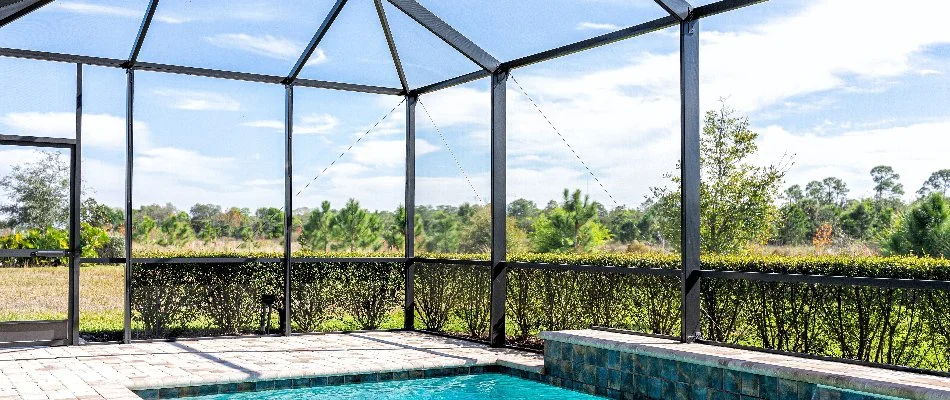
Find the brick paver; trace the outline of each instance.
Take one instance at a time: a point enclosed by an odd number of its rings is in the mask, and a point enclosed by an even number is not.
[[[130,389],[141,389],[348,374],[495,364],[538,372],[543,368],[542,355],[507,349],[496,349],[470,342],[414,332],[366,332],[360,333],[253,338],[233,338],[111,345],[0,349],[0,400],[13,399],[139,399]]]

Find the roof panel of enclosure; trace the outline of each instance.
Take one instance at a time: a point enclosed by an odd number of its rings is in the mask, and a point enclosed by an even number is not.
[[[149,0],[86,0],[84,1],[54,1],[0,28],[0,46],[5,47],[113,58],[125,58],[129,55]]]
[[[276,2],[266,2],[243,0],[161,0],[139,57],[141,61],[275,75],[286,75],[300,55],[334,2],[330,0],[288,0]],[[315,57],[311,60],[319,61],[321,57]]]
[[[484,77],[491,71],[523,66],[674,26],[688,12],[690,18],[701,18],[766,0],[703,0],[694,5],[682,0],[650,0],[581,2],[558,0],[543,7],[500,0],[461,0],[448,4],[429,0],[290,0],[274,4],[248,1],[128,0],[8,0],[0,2],[0,56],[120,67],[221,78],[387,94],[425,93]],[[141,52],[133,66],[125,61],[135,53],[137,38],[142,38]],[[350,7],[352,16],[336,22],[337,11]],[[147,18],[150,5],[157,9],[153,19]]]
[[[668,15],[654,0],[597,1],[551,0],[540,7],[534,2],[499,0],[458,0],[450,2],[434,0],[420,0],[420,3],[493,55],[501,60],[510,60],[595,36],[611,31]]]

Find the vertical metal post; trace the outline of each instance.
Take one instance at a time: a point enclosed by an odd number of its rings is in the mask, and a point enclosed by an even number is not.
[[[409,330],[414,329],[414,312],[415,308],[414,295],[414,264],[415,220],[415,149],[416,107],[418,99],[417,95],[408,95],[406,101],[406,118],[405,201],[405,255],[407,259],[405,267],[405,292],[404,315],[404,329]]]
[[[69,287],[68,314],[69,326],[68,341],[71,346],[79,343],[79,280],[81,256],[81,146],[82,109],[83,103],[82,97],[83,91],[82,85],[83,81],[82,64],[76,64],[76,75],[75,146],[71,148],[70,161],[71,165],[70,192],[70,234],[69,238],[70,246]]]
[[[293,149],[292,145],[293,125],[293,85],[285,85],[285,188],[284,211],[284,253],[283,262],[284,266],[283,275],[284,279],[283,296],[284,300],[283,315],[283,335],[288,336],[292,334],[291,323],[291,286],[292,254],[293,194],[292,167]]]
[[[134,107],[134,69],[127,69],[126,128],[126,166],[125,199],[125,279],[124,326],[123,343],[131,342],[132,266],[132,196],[133,172],[133,129]]]
[[[492,74],[491,87],[491,226],[492,231],[491,244],[491,274],[490,343],[492,347],[504,347],[506,342],[506,326],[505,321],[507,289],[506,245],[506,84],[508,76],[508,71],[499,71]]]
[[[681,246],[682,256],[681,315],[682,319],[681,341],[690,342],[700,337],[701,324],[700,303],[700,182],[701,178],[700,163],[700,116],[699,93],[699,31],[698,20],[686,20],[680,24],[680,46],[681,102],[681,186]]]

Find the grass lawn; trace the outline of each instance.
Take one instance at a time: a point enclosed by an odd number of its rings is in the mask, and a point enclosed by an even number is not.
[[[0,321],[23,320],[67,319],[68,285],[68,267],[36,267],[34,268],[0,268]],[[87,265],[80,269],[80,330],[86,332],[122,330],[124,291],[124,265]]]

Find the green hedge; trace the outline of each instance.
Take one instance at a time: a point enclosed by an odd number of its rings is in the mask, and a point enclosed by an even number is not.
[[[701,296],[704,337],[710,340],[813,354],[950,371],[950,293],[943,291],[704,279]],[[577,329],[596,325],[678,336],[680,321],[680,283],[678,277],[669,277],[519,268],[513,265],[508,274],[507,329],[511,342],[537,347],[536,333],[543,330]],[[260,294],[274,294],[282,305],[282,272],[281,263],[255,263],[209,265],[205,264],[138,265],[133,268],[133,310],[139,337],[253,333],[259,329]],[[296,263],[292,273],[292,325],[297,332],[402,327],[403,263],[364,263]],[[490,275],[488,266],[417,263],[415,270],[416,327],[482,338],[488,335]],[[901,257],[757,257],[713,256],[702,259],[704,269],[833,275],[950,280],[950,260]],[[675,269],[681,268],[679,256],[662,254],[510,254],[509,261],[540,263]],[[183,257],[280,257],[276,254],[154,253],[135,255],[150,258]],[[392,257],[392,254],[334,253],[306,253],[298,257]],[[430,254],[430,258],[485,260],[486,254]],[[268,322],[276,329],[277,317]]]

